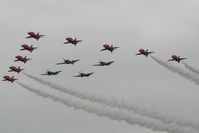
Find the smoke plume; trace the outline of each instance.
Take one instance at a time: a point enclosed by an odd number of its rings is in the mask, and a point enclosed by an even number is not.
[[[159,64],[163,66],[169,70],[175,73],[176,73],[181,76],[193,82],[198,85],[199,85],[199,79],[195,74],[185,71],[182,69],[178,67],[176,67],[161,60],[155,57],[151,56],[152,59]]]
[[[107,106],[103,106],[98,104],[88,103],[84,101],[85,102],[80,102],[69,98],[65,99],[54,95],[49,94],[39,90],[37,90],[29,86],[19,82],[17,82],[19,85],[27,90],[36,94],[44,98],[46,98],[50,99],[55,102],[58,102],[69,107],[71,107],[75,109],[76,110],[83,110],[89,112],[87,113],[91,113],[95,114],[100,117],[106,117],[110,119],[120,121],[124,121],[131,125],[139,125],[139,126],[148,128],[154,131],[165,131],[171,133],[197,133],[197,132],[188,128],[180,127],[173,124],[165,124],[160,121],[136,115],[131,112],[123,110],[122,111],[118,108],[112,108]]]
[[[183,120],[179,118],[175,118],[165,114],[162,114],[156,111],[149,110],[145,108],[141,108],[141,107],[128,102],[119,100],[115,98],[110,98],[101,96],[94,94],[86,93],[79,90],[76,90],[60,86],[53,83],[31,75],[26,73],[24,73],[26,76],[44,85],[46,85],[53,89],[66,93],[70,95],[75,96],[82,99],[92,101],[90,102],[94,102],[106,105],[112,107],[122,108],[128,110],[128,111],[132,111],[137,114],[142,115],[153,118],[153,119],[157,119],[161,121],[166,124],[173,123],[180,126],[189,127],[193,128],[199,131],[198,125],[192,122]]]
[[[198,75],[199,75],[199,70],[196,68],[192,67],[192,66],[187,64],[184,62],[183,61],[183,65],[188,69],[194,73]]]

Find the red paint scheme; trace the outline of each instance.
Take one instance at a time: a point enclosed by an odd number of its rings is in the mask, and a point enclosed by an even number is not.
[[[7,76],[2,77],[5,78],[1,81],[8,81],[12,83],[16,80],[18,80],[14,78],[14,76],[11,77],[6,75]]]
[[[29,60],[31,60],[31,58],[27,58],[26,56],[22,57],[21,55],[19,55],[15,56],[16,60],[14,60],[15,62],[20,61],[25,63]]]
[[[21,69],[19,65],[19,67],[11,66],[8,68],[11,69],[7,72],[15,72],[19,73],[23,70],[25,69]]]
[[[37,40],[38,40],[45,35],[40,35],[38,31],[38,33],[31,32],[26,33],[30,36],[26,37],[27,38],[33,38]]]

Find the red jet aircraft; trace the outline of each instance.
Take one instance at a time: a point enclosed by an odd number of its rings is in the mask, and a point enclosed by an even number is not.
[[[42,37],[46,35],[40,35],[38,31],[38,33],[31,32],[26,33],[30,36],[25,37],[28,38],[33,38],[37,40],[38,40]]]
[[[24,44],[20,46],[22,47],[22,49],[20,49],[20,51],[25,50],[32,52],[33,50],[39,48],[37,47],[33,47],[33,45],[30,45]]]
[[[63,43],[65,44],[69,44],[70,43],[74,45],[75,46],[77,46],[75,45],[83,40],[77,40],[77,38],[74,38],[74,39],[70,37],[67,37],[66,40],[68,41]]]
[[[14,66],[10,66],[9,69],[11,69],[7,72],[15,72],[19,73],[23,70],[25,69],[21,69],[20,66],[18,68]]]
[[[146,57],[150,54],[155,52],[149,52],[148,49],[144,50],[145,49],[141,49],[138,51],[140,52],[135,55],[145,55]]]
[[[171,57],[172,59],[167,60],[170,61],[177,61],[179,64],[181,60],[188,59],[186,58],[180,58],[180,56],[172,55]]]
[[[113,50],[120,48],[118,47],[113,47],[113,45],[105,44],[103,45],[104,49],[99,50],[101,51],[108,50],[108,51],[113,52]]]
[[[19,79],[15,79],[13,75],[12,77],[5,75],[7,76],[2,77],[5,78],[1,81],[8,81],[12,83],[16,80],[17,80]]]
[[[27,58],[26,56],[23,57],[19,55],[15,56],[16,60],[14,60],[14,62],[19,61],[26,63],[28,60],[31,60],[31,58]]]

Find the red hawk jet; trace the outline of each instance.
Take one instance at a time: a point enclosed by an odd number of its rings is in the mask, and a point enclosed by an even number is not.
[[[15,62],[20,61],[25,63],[29,60],[31,60],[31,58],[27,58],[26,56],[23,57],[19,55],[15,56],[16,60],[13,61]]]
[[[180,58],[180,56],[172,55],[171,57],[172,59],[167,60],[170,61],[177,61],[179,64],[181,60],[188,59],[186,58]]]
[[[19,79],[15,79],[13,75],[12,77],[5,75],[7,76],[2,77],[5,78],[1,81],[8,81],[12,83],[16,80],[17,80]]]
[[[70,43],[74,45],[75,46],[77,46],[75,45],[83,40],[77,40],[77,38],[74,38],[74,39],[70,37],[67,37],[66,40],[68,41],[63,43],[65,44],[69,44]]]
[[[107,50],[111,52],[113,52],[113,50],[120,48],[118,47],[113,47],[113,45],[105,44],[103,45],[104,49],[99,50],[102,51],[103,51]]]
[[[7,72],[15,72],[19,73],[23,70],[25,69],[21,69],[20,66],[18,68],[14,66],[10,66],[9,69],[11,69]]]
[[[149,52],[148,49],[144,50],[145,49],[141,49],[138,51],[140,52],[135,55],[145,55],[146,57],[150,54],[155,52]]]
[[[20,46],[22,47],[22,49],[20,49],[20,51],[25,50],[32,52],[33,50],[39,48],[37,47],[33,47],[33,45],[30,45],[24,44]]]
[[[28,38],[33,38],[37,40],[38,40],[42,37],[46,35],[40,35],[38,31],[38,33],[31,32],[26,33],[30,36],[25,37]]]

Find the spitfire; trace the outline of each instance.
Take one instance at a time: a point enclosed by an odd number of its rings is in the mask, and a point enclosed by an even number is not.
[[[79,74],[72,77],[88,77],[92,75],[93,73],[94,75],[94,72],[86,73],[79,72]]]
[[[46,73],[40,75],[49,75],[47,76],[56,75],[58,74],[62,71],[54,71],[56,72],[50,71],[46,71]]]

